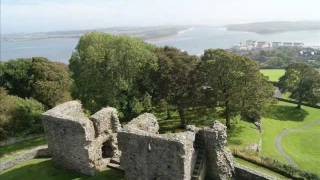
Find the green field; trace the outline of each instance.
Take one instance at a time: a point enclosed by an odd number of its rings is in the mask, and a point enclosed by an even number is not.
[[[260,72],[264,75],[270,78],[268,79],[273,82],[278,82],[280,77],[284,75],[285,74],[285,70],[283,69],[261,69]]]
[[[317,125],[312,127],[304,130],[296,131],[298,132],[293,132],[284,138],[282,144],[287,153],[292,157],[301,169],[313,172],[320,172],[320,145],[319,141],[320,135],[320,124]]]
[[[296,129],[303,128],[297,132],[293,132],[283,137],[281,143],[286,154],[290,156],[298,166],[300,168],[307,171],[319,174],[320,170],[319,162],[320,158],[319,143],[315,143],[320,139],[320,126],[317,125],[307,129],[303,129],[307,125],[317,120],[320,120],[320,110],[304,106],[301,110],[297,109],[295,104],[280,102],[279,103],[270,107],[267,112],[262,121],[262,150],[260,155],[278,160],[284,163],[287,163],[286,159],[278,151],[275,144],[275,140],[278,134],[285,129]],[[231,148],[238,148],[242,149],[249,145],[247,144],[259,143],[260,134],[257,130],[253,130],[254,126],[242,122],[240,127],[245,125],[245,127],[240,128],[237,133],[229,133],[229,143]]]

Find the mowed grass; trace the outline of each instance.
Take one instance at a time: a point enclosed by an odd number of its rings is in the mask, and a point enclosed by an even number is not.
[[[307,124],[320,119],[320,110],[318,109],[303,106],[301,110],[297,109],[295,104],[280,102],[276,105],[271,106],[267,114],[263,119],[262,144],[262,150],[261,155],[266,157],[270,157],[280,161],[286,163],[284,157],[280,154],[276,148],[275,144],[275,140],[277,136],[282,130],[287,129],[304,127]],[[320,158],[319,153],[314,153],[320,151],[314,143],[319,142],[320,137],[319,128],[315,128],[313,133],[314,137],[313,136],[314,141],[307,141],[307,139],[311,137],[309,133],[300,132],[299,135],[290,134],[282,140],[282,144],[285,150],[293,159],[298,164],[300,168],[311,172],[319,174],[319,171],[315,171],[314,165]],[[301,144],[301,140],[305,140],[304,144]],[[299,152],[302,148],[305,153]]]
[[[53,162],[49,159],[32,159],[34,160],[27,161],[15,167],[0,173],[0,179],[7,180],[64,180],[109,180],[120,180],[124,179],[123,173],[114,170],[108,169],[99,173],[94,176],[87,176],[71,171],[54,167]]]
[[[282,144],[286,152],[289,156],[293,158],[300,168],[304,170],[314,172],[318,172],[319,175],[320,173],[320,145],[319,141],[320,135],[320,124],[319,124],[309,128],[295,132],[293,132],[283,138]]]
[[[249,146],[255,144],[259,143],[261,136],[258,130],[254,124],[249,122],[245,121],[238,120],[235,124],[233,124],[232,128],[228,133],[228,146],[232,149],[244,149]]]
[[[285,74],[285,70],[283,69],[261,69],[260,72],[264,75],[270,78],[268,79],[273,82],[278,82],[280,77],[284,75]]]

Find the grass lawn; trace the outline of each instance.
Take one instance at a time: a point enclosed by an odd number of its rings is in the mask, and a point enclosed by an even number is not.
[[[318,109],[303,106],[302,110],[296,109],[296,105],[288,103],[280,102],[276,105],[273,105],[270,109],[267,114],[263,119],[262,152],[261,154],[266,157],[270,157],[278,160],[285,163],[286,161],[277,150],[275,144],[275,139],[278,134],[283,130],[287,128],[293,128],[302,127],[306,124],[316,120],[320,120],[320,110]],[[319,151],[319,145],[318,148],[314,146],[315,141],[307,141],[308,138],[310,138],[310,133],[306,133],[300,132],[299,135],[290,134],[282,140],[282,144],[285,150],[302,169],[311,171],[311,172],[319,174],[319,171],[314,171],[314,165],[320,158],[319,153],[315,153],[315,151]],[[319,128],[315,128],[313,132],[314,132],[314,140],[319,140],[320,138]],[[304,153],[299,152],[299,150],[304,149]],[[304,144],[301,144],[301,140],[305,140]],[[311,152],[307,154],[307,152]]]
[[[320,171],[320,145],[319,141],[320,135],[320,124],[317,125],[310,128],[295,132],[293,132],[283,138],[283,140],[282,144],[287,154],[291,156],[295,161],[298,165],[300,167],[305,170],[313,172],[318,172],[319,175]]]
[[[51,160],[49,159],[32,159],[34,160],[27,161],[15,167],[0,173],[0,179],[7,180],[37,180],[35,179],[44,180],[100,180],[104,180],[108,179],[113,180],[122,180],[124,175],[120,172],[114,170],[108,169],[92,177],[79,174],[75,172],[62,169],[55,168]]]
[[[264,75],[270,78],[269,79],[269,80],[274,82],[278,82],[279,78],[285,74],[285,70],[283,69],[261,69],[260,72]]]
[[[236,148],[241,149],[243,149],[250,145],[258,143],[261,137],[259,132],[255,125],[252,123],[244,121],[238,121],[235,125],[234,123],[230,132],[229,130],[228,137],[228,146],[232,149]]]

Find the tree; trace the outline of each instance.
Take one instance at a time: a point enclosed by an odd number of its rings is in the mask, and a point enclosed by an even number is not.
[[[196,93],[192,90],[194,89],[194,85],[191,77],[195,70],[195,68],[198,62],[197,58],[195,56],[191,56],[186,53],[179,50],[175,48],[167,47],[157,49],[156,54],[157,52],[159,68],[155,76],[156,89],[154,97],[160,100],[164,99],[166,101],[171,105],[177,108],[181,122],[181,126],[184,127],[187,123],[185,115],[185,110],[192,105],[194,99],[193,96]]]
[[[156,57],[153,52],[154,46],[145,43],[141,40],[124,36],[114,36],[102,33],[90,33],[81,37],[75,51],[71,57],[69,66],[74,80],[73,96],[81,100],[85,108],[92,112],[96,111],[105,106],[112,106],[117,108],[123,116],[128,119],[146,110],[145,104],[148,104],[152,88],[150,77],[151,72],[155,71],[157,67]]]
[[[286,72],[285,75],[280,78],[279,83],[279,87],[282,93],[283,92],[290,92],[290,98],[295,99],[299,102],[298,103],[297,108],[301,108],[301,106],[302,102],[306,102],[311,104],[315,104],[320,102],[320,73],[315,69],[303,63],[295,63],[290,65],[286,68]]]
[[[30,83],[31,77],[30,70],[32,63],[31,59],[16,59],[18,60],[13,60],[6,62],[0,62],[0,86],[4,87],[8,90],[9,94],[16,95],[23,98],[27,97],[31,97],[32,91],[31,85]]]
[[[252,118],[255,120],[259,120],[263,104],[267,102],[272,97],[273,93],[272,85],[268,83],[266,79],[259,71],[259,66],[251,59],[233,54],[222,50],[209,49],[205,51],[201,59],[202,60],[199,66],[200,72],[201,72],[202,82],[204,82],[204,86],[211,90],[213,95],[216,100],[218,106],[223,107],[224,111],[224,117],[226,121],[226,125],[229,129],[231,126],[231,118],[240,113],[243,117]]]
[[[60,103],[65,102],[71,99],[70,90],[72,81],[71,80],[68,68],[65,64],[56,62],[51,62],[45,58],[38,57],[34,57],[32,60],[32,66],[31,64],[30,74],[32,74],[31,82],[32,92],[32,97],[36,99],[48,107],[51,108]]]
[[[45,105],[48,109],[52,107],[59,103],[69,100],[71,96],[70,95],[69,89],[71,85],[71,80],[67,66],[61,63],[53,62],[50,61],[45,58],[36,57],[31,59],[23,59],[11,60],[0,64],[0,85],[6,89],[10,95],[16,95],[22,98],[34,98]]]

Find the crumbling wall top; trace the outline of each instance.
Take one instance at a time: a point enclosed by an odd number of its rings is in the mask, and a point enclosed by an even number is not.
[[[140,130],[145,131],[150,133],[154,133],[157,134],[159,130],[159,125],[157,121],[157,119],[153,114],[149,113],[145,113],[137,117],[132,120],[127,124],[123,127],[127,130],[135,131]]]
[[[45,117],[53,117],[61,119],[67,119],[73,121],[80,122],[84,122],[89,120],[83,112],[81,103],[78,101],[70,101],[59,105],[49,110],[42,114]]]
[[[91,116],[91,119],[94,124],[96,128],[97,133],[100,134],[105,132],[110,133],[114,133],[118,132],[121,128],[121,125],[118,117],[118,113],[116,109],[111,107],[107,107],[102,109]]]

